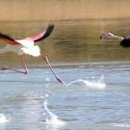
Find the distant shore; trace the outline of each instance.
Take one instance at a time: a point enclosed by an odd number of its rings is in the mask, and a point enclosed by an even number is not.
[[[130,1],[128,0],[72,0],[45,0],[1,0],[0,3],[0,21],[24,21],[29,20],[27,21],[38,20],[65,20],[84,19],[130,19]]]

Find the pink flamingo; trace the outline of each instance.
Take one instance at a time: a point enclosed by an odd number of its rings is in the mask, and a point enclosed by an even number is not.
[[[100,39],[116,39],[120,41],[120,45],[123,47],[130,47],[130,35],[126,35],[125,37],[119,36],[116,35],[109,32],[108,33],[104,33],[100,35]]]
[[[27,74],[28,74],[28,70],[25,62],[22,55],[25,54],[26,54],[36,57],[40,57],[45,60],[51,70],[53,74],[57,80],[59,82],[64,84],[64,83],[56,74],[51,66],[49,61],[47,57],[48,56],[42,56],[40,50],[39,46],[35,45],[35,41],[36,42],[43,40],[49,36],[50,36],[50,35],[54,28],[54,25],[49,25],[47,29],[40,33],[34,36],[32,36],[19,40],[15,40],[9,36],[4,34],[0,33],[0,40],[7,43],[7,44],[4,48],[0,49],[0,53],[2,53],[10,51],[14,52],[18,54],[21,60],[22,65],[24,69],[24,71],[22,71],[12,68],[7,67],[3,67],[2,70],[12,70],[20,73]]]

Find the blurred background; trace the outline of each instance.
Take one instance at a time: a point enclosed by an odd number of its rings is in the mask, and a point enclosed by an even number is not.
[[[52,62],[90,62],[119,61],[129,61],[130,59],[129,52],[130,54],[130,49],[123,48],[119,46],[119,41],[115,40],[100,40],[99,37],[101,33],[106,32],[111,32],[118,35],[124,36],[130,32],[130,0],[0,0],[0,31],[11,36],[16,39],[21,39],[31,35],[34,35],[42,31],[51,23],[55,25],[55,29],[50,37],[44,41],[37,43],[41,48],[43,55],[47,55]],[[10,53],[0,54],[0,66],[3,66],[5,64],[13,64],[13,66],[19,64],[19,60],[16,54]],[[28,64],[32,65],[37,65],[42,62],[37,58],[33,58],[30,56],[25,56]],[[4,43],[0,41],[0,48],[4,47]]]

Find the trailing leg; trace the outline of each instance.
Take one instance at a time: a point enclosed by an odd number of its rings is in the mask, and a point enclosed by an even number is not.
[[[24,71],[22,71],[12,68],[6,67],[4,67],[0,70],[11,70],[19,73],[28,74],[28,70],[25,62],[22,56],[19,56],[23,67],[24,69]]]

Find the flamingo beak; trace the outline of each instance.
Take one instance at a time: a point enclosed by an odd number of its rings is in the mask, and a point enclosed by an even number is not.
[[[103,35],[100,35],[100,39],[104,38],[103,37]]]

